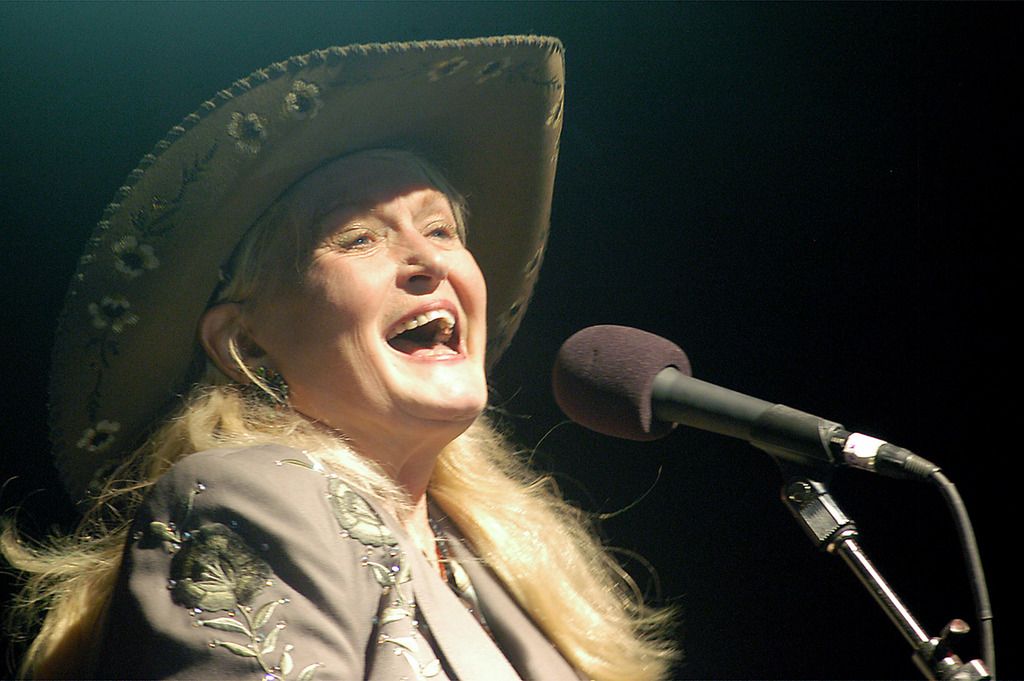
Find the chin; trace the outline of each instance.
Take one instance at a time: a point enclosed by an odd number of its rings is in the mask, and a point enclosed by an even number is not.
[[[393,395],[397,396],[396,402],[404,402],[408,407],[402,411],[430,420],[459,421],[475,419],[486,407],[488,396],[485,376],[482,367],[464,359],[450,362],[423,363],[412,367],[396,367]]]
[[[486,390],[482,395],[474,394],[467,394],[449,395],[446,399],[433,395],[429,401],[414,401],[403,410],[409,415],[422,420],[435,422],[467,425],[473,422],[483,411],[486,406]]]

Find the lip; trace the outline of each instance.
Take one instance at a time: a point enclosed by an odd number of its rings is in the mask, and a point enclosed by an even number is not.
[[[457,306],[447,300],[435,300],[419,306],[408,312],[386,327],[383,337],[385,343],[392,352],[403,357],[408,360],[422,362],[451,361],[465,359],[467,355],[465,341],[464,320]],[[415,355],[403,352],[392,346],[388,339],[397,329],[401,329],[410,320],[416,317],[437,310],[443,310],[449,312],[455,319],[452,340],[447,344],[456,354],[440,355]]]

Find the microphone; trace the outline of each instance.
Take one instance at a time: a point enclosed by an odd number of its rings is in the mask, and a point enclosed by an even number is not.
[[[677,423],[740,439],[778,458],[801,465],[816,466],[850,466],[897,478],[925,478],[940,470],[938,466],[905,449],[861,433],[850,433],[840,424],[779,404],[775,404],[693,378],[688,356],[673,342],[639,329],[614,325],[599,325],[582,329],[567,340],[559,351],[552,377],[555,400],[570,419],[596,432],[620,438],[647,441],[667,435]]]

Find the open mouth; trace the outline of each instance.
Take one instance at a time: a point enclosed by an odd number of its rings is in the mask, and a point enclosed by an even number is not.
[[[402,353],[415,356],[432,357],[459,355],[459,341],[455,316],[451,311],[444,309],[435,309],[414,316],[396,325],[388,334],[386,340],[391,347]]]

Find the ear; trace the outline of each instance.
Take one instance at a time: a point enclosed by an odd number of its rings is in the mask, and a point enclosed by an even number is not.
[[[233,342],[243,361],[262,357],[265,353],[246,333],[243,326],[241,306],[237,303],[222,303],[208,309],[199,320],[199,339],[207,355],[223,373],[239,383],[249,383],[249,378],[238,363],[238,356],[232,353],[231,346]]]

